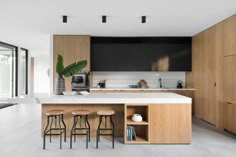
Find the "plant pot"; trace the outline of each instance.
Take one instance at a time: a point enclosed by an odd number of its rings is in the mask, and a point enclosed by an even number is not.
[[[55,84],[55,94],[58,95],[63,95],[63,93],[65,90],[65,79],[62,77],[58,76],[56,79]]]

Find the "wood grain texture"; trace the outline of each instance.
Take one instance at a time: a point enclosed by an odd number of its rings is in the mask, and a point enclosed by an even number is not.
[[[115,126],[115,137],[123,137],[124,135],[124,105],[120,104],[115,104],[117,105],[111,104],[112,105],[106,104],[97,105],[91,104],[93,105],[73,104],[42,104],[42,120],[41,127],[42,133],[45,128],[46,124],[46,111],[56,109],[63,109],[65,114],[64,115],[64,120],[66,124],[67,128],[67,137],[69,137],[72,126],[73,118],[72,111],[75,110],[86,110],[90,111],[90,113],[88,117],[88,120],[90,124],[91,128],[91,137],[96,137],[96,128],[97,130],[99,120],[98,119],[97,111],[102,110],[114,110],[115,112],[114,118],[113,118]],[[100,126],[104,127],[104,123]],[[107,123],[109,128],[110,125]],[[104,122],[104,118],[103,121]]]
[[[167,143],[191,143],[192,135],[191,109],[191,105],[187,104],[177,104],[173,105],[173,104],[168,105],[168,104],[163,105],[159,104],[155,104],[157,105],[150,105],[150,118],[151,116],[150,123],[150,143],[166,144]]]
[[[223,38],[225,39],[223,41],[224,45],[224,56],[235,55],[236,55],[236,15],[234,15],[227,19],[223,22],[224,24],[224,34]]]
[[[224,81],[224,85],[223,89],[224,95],[224,101],[227,102],[231,102],[232,104],[233,100],[233,88],[232,86],[234,81],[233,78],[233,64],[234,66],[233,59],[235,57],[231,56],[227,56],[229,57],[224,57],[224,64],[223,66],[224,70],[223,74],[224,72],[224,78],[223,76]]]
[[[200,33],[194,36],[192,40],[192,73],[187,75],[187,80],[192,78],[191,86],[196,89],[195,96],[195,115],[215,125],[220,128],[224,127],[223,126],[223,69],[222,67],[223,63],[223,23],[219,23]]]
[[[53,82],[54,80],[53,86],[55,86],[55,82],[56,76],[57,78],[56,70],[56,66],[57,58],[58,54],[61,54],[63,56],[64,60],[64,65],[66,66],[74,62],[83,60],[87,60],[88,64],[87,65],[84,69],[86,71],[90,71],[90,36],[82,35],[54,35],[53,38]],[[66,89],[67,91],[71,91],[71,78],[66,78],[65,81]],[[53,88],[55,91],[55,87]]]
[[[224,57],[224,100],[225,102],[229,102],[235,104],[236,104],[236,86],[235,82],[236,78],[236,55],[234,55],[230,56]]]
[[[224,105],[224,128],[229,131],[235,133],[236,133],[236,120],[235,122],[236,116],[236,104],[228,103],[225,102]]]
[[[222,66],[224,61],[223,60],[223,55],[224,57],[223,50],[223,22],[220,22],[220,23],[216,25],[216,57],[217,55],[216,60],[216,127],[222,129],[223,129],[223,83],[224,85],[223,76],[223,66]]]

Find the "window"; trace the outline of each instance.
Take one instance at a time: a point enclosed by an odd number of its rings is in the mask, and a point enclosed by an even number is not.
[[[17,65],[17,47],[4,43],[0,42],[0,97],[4,97],[4,98],[8,97],[12,97],[16,95],[17,95],[17,81],[16,77],[17,77],[16,73]]]
[[[21,48],[19,53],[18,62],[18,88],[19,94],[17,95],[24,95],[28,94],[28,50],[23,48]]]

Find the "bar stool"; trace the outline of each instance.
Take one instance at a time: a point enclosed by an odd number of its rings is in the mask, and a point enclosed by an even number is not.
[[[45,149],[46,141],[46,136],[50,136],[50,143],[51,141],[51,136],[54,135],[60,135],[60,150],[62,147],[62,135],[64,132],[64,142],[66,142],[66,126],[64,122],[64,110],[58,109],[56,110],[50,110],[46,112],[47,119],[47,123],[44,131],[43,144],[43,149]],[[53,121],[55,121],[55,125],[53,129],[52,127]],[[57,126],[57,120],[59,124],[58,128]],[[63,127],[61,127],[61,122],[63,125]],[[53,131],[57,131],[55,133],[51,132]],[[50,123],[50,127],[48,130],[49,124]],[[51,123],[49,122],[51,121]],[[59,130],[59,134],[58,132]]]
[[[114,137],[115,129],[114,124],[112,119],[114,114],[115,114],[115,111],[111,110],[106,110],[102,111],[98,111],[97,114],[99,117],[99,124],[97,130],[96,148],[98,148],[98,142],[100,141],[100,137],[101,135],[104,136],[112,136],[112,147],[114,150]],[[102,118],[104,117],[105,119],[105,128],[101,128]],[[110,119],[110,121],[111,127],[109,128],[107,128],[107,117],[111,118]],[[103,131],[105,130],[110,130],[113,132],[110,134],[106,133],[102,133],[99,131]]]
[[[88,148],[88,140],[90,143],[90,125],[88,121],[88,114],[91,113],[87,110],[74,110],[73,112],[72,110],[73,120],[73,125],[71,130],[70,141],[70,149],[72,149],[72,136],[74,136],[74,143],[76,140],[76,135],[86,135],[86,148]],[[87,133],[76,133],[76,130],[83,130]],[[80,121],[80,126],[78,128],[76,127],[78,122],[78,118]],[[84,117],[84,126],[83,128],[81,124]]]

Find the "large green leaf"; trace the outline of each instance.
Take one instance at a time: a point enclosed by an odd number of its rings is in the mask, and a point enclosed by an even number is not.
[[[85,67],[86,67],[87,63],[87,60],[83,60],[81,61],[76,63],[76,62],[69,65],[64,69],[63,74],[65,77],[69,77],[74,75],[75,74],[79,72]]]
[[[63,57],[59,54],[58,54],[56,67],[56,71],[58,75],[62,75],[64,70]]]

